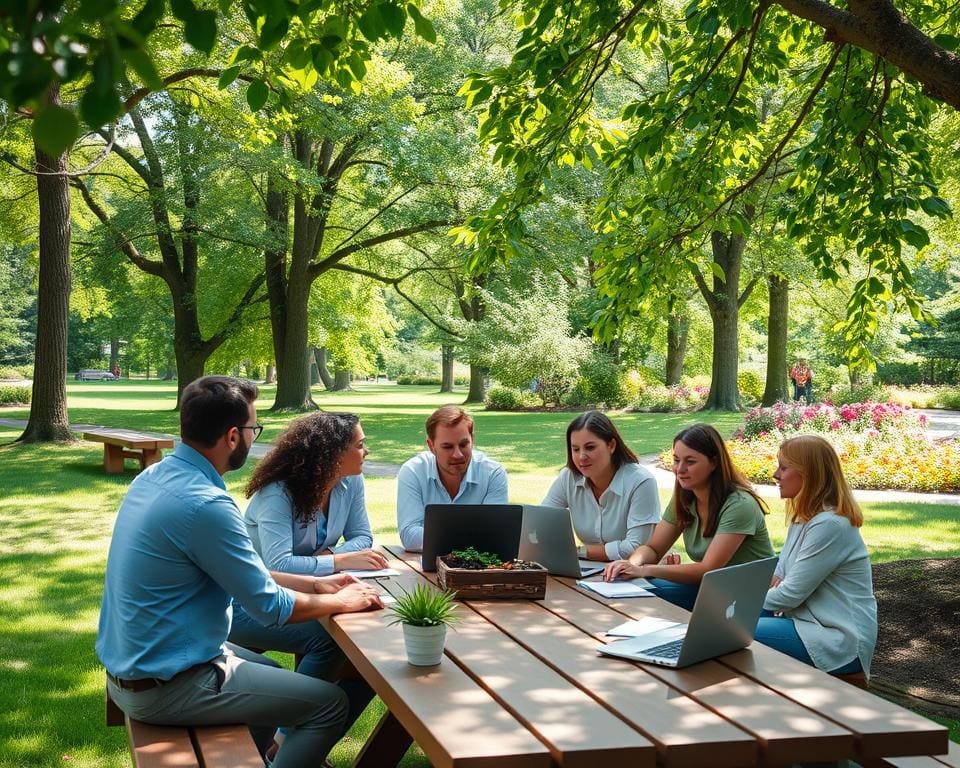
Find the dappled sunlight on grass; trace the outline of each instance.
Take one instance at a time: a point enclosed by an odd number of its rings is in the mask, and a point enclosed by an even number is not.
[[[0,714],[0,764],[7,766],[76,766],[80,768],[117,768],[130,764],[123,730],[103,725],[103,672],[93,652],[106,555],[117,509],[135,473],[132,461],[123,475],[104,475],[101,445],[81,442],[65,445],[11,445],[21,430],[0,427]],[[539,504],[565,460],[563,436],[572,413],[520,414],[490,413],[470,407],[477,421],[478,446],[508,467],[511,501]],[[353,393],[314,393],[322,408],[360,412],[371,444],[371,460],[400,463],[423,448],[423,420],[439,404],[462,401],[464,392],[442,396],[431,387],[360,386]],[[911,557],[960,557],[960,507],[920,504],[864,503],[866,522],[863,531],[874,563]],[[72,421],[176,433],[175,383],[124,382],[68,384]],[[667,445],[679,429],[700,417],[696,414],[614,414],[627,442],[639,453],[652,453]],[[684,703],[626,664],[609,663],[591,672],[590,681],[599,691],[632,673],[630,696],[690,717],[705,716],[682,708]],[[395,516],[396,478],[370,477],[365,481],[366,501],[376,539],[384,544],[398,541]],[[331,756],[336,766],[348,766],[385,709],[376,700]],[[259,419],[274,437],[295,414],[269,415],[273,388],[262,388]],[[772,498],[767,524],[776,547],[781,546],[786,529],[782,502]],[[253,468],[253,462],[226,477],[228,489],[244,509],[243,490]],[[708,416],[726,434],[740,422],[737,414]],[[407,768],[425,768],[429,764],[415,746],[401,764]],[[571,639],[593,663],[596,641],[585,636]],[[499,670],[505,685],[523,685],[510,671]],[[26,418],[26,410],[3,410],[4,418]],[[549,625],[530,628],[538,637],[551,635]],[[665,506],[671,492],[661,490],[661,500]],[[597,621],[609,626],[608,616]]]

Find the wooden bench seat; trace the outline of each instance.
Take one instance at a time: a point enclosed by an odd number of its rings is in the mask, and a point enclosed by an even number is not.
[[[150,725],[127,717],[107,695],[106,701],[106,720],[108,726],[126,725],[132,763],[135,768],[247,768],[263,768],[263,761],[250,734],[249,729],[244,725],[226,725],[187,727]]]
[[[161,460],[163,448],[173,448],[175,442],[171,439],[161,438],[129,430],[102,428],[96,428],[83,431],[83,440],[104,443],[104,466],[106,474],[118,474],[124,472],[124,460],[128,458],[136,459],[142,469]]]

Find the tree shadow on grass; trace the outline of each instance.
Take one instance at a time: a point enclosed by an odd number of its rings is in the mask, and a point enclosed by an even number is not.
[[[103,717],[103,674],[94,652],[97,613],[103,586],[103,565],[98,558],[90,558],[84,565],[67,565],[63,553],[5,555],[0,562],[4,576],[0,612],[0,662],[4,683],[0,688],[0,749],[5,765],[60,765],[69,760],[71,765],[122,765],[125,760],[123,729],[106,729]]]

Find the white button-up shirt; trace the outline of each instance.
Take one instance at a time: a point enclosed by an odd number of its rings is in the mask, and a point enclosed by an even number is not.
[[[587,478],[564,467],[543,500],[542,505],[569,509],[577,537],[585,544],[603,543],[608,560],[627,559],[639,546],[648,540],[661,516],[660,498],[655,478],[649,470],[637,463],[625,463],[618,469],[606,490],[597,499]]]

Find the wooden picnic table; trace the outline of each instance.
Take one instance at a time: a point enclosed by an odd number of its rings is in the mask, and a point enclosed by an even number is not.
[[[162,438],[126,429],[98,428],[89,428],[83,432],[83,440],[101,442],[104,446],[103,462],[106,474],[118,474],[124,472],[124,460],[128,458],[137,459],[142,470],[162,459],[162,449],[174,447],[174,440],[167,438]]]
[[[554,766],[594,768],[598,765],[731,768],[853,759],[866,765],[881,765],[884,757],[947,755],[947,728],[761,645],[677,671],[596,654],[606,630],[626,620],[651,616],[686,621],[690,614],[657,598],[606,599],[578,587],[572,579],[549,577],[544,601],[470,601],[462,604],[463,621],[447,637],[445,657],[438,667],[419,668],[407,664],[401,630],[388,611],[337,615],[327,622],[334,639],[389,708],[354,764],[358,767],[395,765],[414,740],[436,768],[532,768]],[[393,594],[436,579],[420,571],[419,557],[392,546],[383,550],[401,575],[380,581],[385,591]]]

